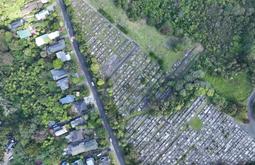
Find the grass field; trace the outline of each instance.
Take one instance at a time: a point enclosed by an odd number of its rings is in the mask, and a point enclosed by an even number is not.
[[[197,116],[195,117],[194,117],[190,120],[189,125],[190,125],[192,129],[196,130],[200,130],[202,128],[203,124],[201,120],[201,118],[200,120]]]
[[[247,78],[248,78],[246,73],[240,72],[242,73],[238,73],[234,78],[230,80],[224,79],[220,77],[216,77],[208,75],[206,75],[205,79],[215,88],[218,93],[229,99],[232,99],[236,100],[240,103],[246,104],[246,101],[249,95],[252,90],[251,84],[249,82]]]
[[[171,67],[177,60],[182,58],[184,54],[184,51],[190,48],[192,48],[192,42],[187,39],[185,41],[178,49],[178,51],[173,51],[167,48],[166,44],[170,37],[168,36],[163,35],[156,30],[157,29],[151,26],[148,26],[144,20],[133,22],[129,21],[128,17],[126,16],[125,11],[119,8],[115,7],[112,0],[84,0],[96,8],[101,8],[107,12],[114,20],[116,23],[121,25],[127,28],[128,32],[128,36],[130,37],[139,44],[146,53],[152,51],[157,55],[163,60],[163,68],[167,71],[171,69]]]

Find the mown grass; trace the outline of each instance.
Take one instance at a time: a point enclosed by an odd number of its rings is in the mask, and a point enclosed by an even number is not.
[[[105,11],[113,18],[115,23],[120,25],[126,28],[128,32],[128,36],[130,37],[139,44],[146,53],[153,52],[159,56],[162,59],[163,63],[163,67],[166,71],[171,70],[172,65],[178,60],[182,58],[184,54],[184,51],[192,47],[192,42],[188,40],[178,47],[178,50],[173,51],[166,46],[168,40],[171,37],[163,35],[162,34],[158,32],[156,28],[151,26],[148,26],[144,20],[133,22],[129,20],[125,13],[125,11],[120,8],[115,7],[113,1],[111,0],[84,0],[96,8],[101,8]]]
[[[196,130],[200,130],[202,128],[203,124],[201,119],[196,116],[197,117],[193,117],[190,121],[189,124],[192,129]]]
[[[213,86],[218,93],[227,98],[231,100],[235,100],[242,104],[246,104],[246,101],[249,95],[252,90],[252,87],[249,81],[248,80],[248,76],[246,73],[242,72],[239,73],[231,79],[225,79],[221,77],[206,75],[205,79]]]

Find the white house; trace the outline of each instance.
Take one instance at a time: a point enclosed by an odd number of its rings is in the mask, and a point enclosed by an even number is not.
[[[50,14],[48,10],[43,10],[39,12],[40,13],[35,14],[36,19],[38,20],[42,20],[46,19],[46,17]]]
[[[37,46],[41,46],[47,44],[52,40],[58,37],[59,37],[60,33],[59,31],[57,31],[47,34],[45,34],[41,36],[40,36],[35,39],[36,43]]]

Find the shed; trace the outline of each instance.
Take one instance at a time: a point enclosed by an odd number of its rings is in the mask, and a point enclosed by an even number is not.
[[[74,102],[75,98],[76,97],[72,95],[68,95],[64,97],[59,100],[61,104],[68,104]]]
[[[63,69],[53,69],[49,72],[51,72],[53,79],[53,80],[57,81],[55,80],[59,80],[68,76],[68,71],[67,71]]]
[[[63,38],[62,40],[60,40],[53,44],[47,47],[47,53],[50,54],[63,50],[65,47],[65,42]]]
[[[86,120],[81,117],[79,117],[75,119],[70,122],[72,128],[74,128],[78,126],[84,125],[86,121],[84,121]]]
[[[75,130],[69,133],[65,138],[67,139],[68,143],[73,143],[78,142],[84,140],[84,131],[80,129],[79,130]]]
[[[49,14],[50,14],[48,10],[43,10],[41,11],[36,14],[35,15],[36,19],[38,20],[42,20],[46,19]]]
[[[69,81],[68,77],[66,77],[57,81],[57,86],[61,88],[62,92],[63,91],[69,88]]]
[[[30,31],[31,30],[26,29],[25,30],[21,30],[17,31],[17,36],[18,34],[19,38],[24,39],[24,38],[28,38],[32,35]]]
[[[57,58],[61,60],[63,62],[70,61],[71,60],[71,56],[70,55],[65,53],[64,51],[60,51],[56,53]]]
[[[9,28],[12,30],[16,30],[17,28],[22,26],[23,24],[24,26],[25,20],[22,18],[20,18],[14,21],[9,24]]]

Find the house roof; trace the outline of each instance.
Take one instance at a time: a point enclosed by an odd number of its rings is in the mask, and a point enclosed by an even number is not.
[[[85,120],[81,117],[79,117],[75,119],[70,122],[72,128],[74,128],[78,126],[83,125],[85,124]]]
[[[53,44],[47,47],[47,53],[50,54],[63,50],[65,47],[65,42],[63,38],[62,40],[60,40]]]
[[[85,114],[83,113],[87,110],[87,106],[84,100],[80,100],[80,101],[75,102],[72,107],[72,111],[81,115],[81,114]]]
[[[63,62],[72,60],[71,59],[71,57],[68,53],[67,55],[64,51],[60,51],[56,53],[57,58],[61,60]]]
[[[76,97],[72,95],[68,95],[64,97],[59,100],[61,104],[68,104],[74,102],[75,98]]]
[[[48,3],[49,0],[41,0],[41,3]]]
[[[57,81],[57,86],[61,88],[62,92],[63,91],[69,88],[69,81],[68,77],[66,77]]]
[[[73,156],[86,152],[93,150],[96,150],[98,148],[98,144],[95,139],[88,141],[79,143],[78,145],[69,145],[67,151],[68,149],[68,154],[72,155]]]
[[[71,164],[74,165],[84,165],[83,161],[80,159],[75,161]]]
[[[30,14],[33,10],[41,8],[43,5],[41,2],[35,1],[31,1],[33,2],[30,2],[25,5],[24,6],[21,10],[22,14],[22,15],[26,15]]]
[[[22,18],[20,18],[10,23],[9,27],[11,30],[15,30],[19,27],[23,25],[25,22],[26,21]]]
[[[46,8],[49,12],[53,12],[55,10],[56,4],[57,3],[54,3],[50,5]]]
[[[68,131],[65,126],[57,126],[51,129],[53,130],[55,136],[60,136],[68,132]]]
[[[89,165],[95,165],[95,163],[94,158],[89,158],[87,159],[86,160],[86,164]]]
[[[48,10],[43,10],[41,11],[36,14],[35,15],[36,19],[38,20],[42,20],[46,19],[46,17],[50,14]]]
[[[35,39],[36,43],[37,46],[41,46],[47,44],[52,40],[58,37],[59,37],[60,34],[59,31],[54,31],[56,32],[50,32],[52,33],[42,35],[38,37]]]
[[[30,37],[32,35],[30,31],[31,30],[26,29],[25,30],[21,30],[17,31],[17,35],[22,39]]]
[[[84,139],[84,136],[83,132],[84,134],[83,130],[79,129],[80,130],[75,130],[71,132],[65,137],[68,141],[68,143],[71,143],[78,142]]]
[[[51,72],[53,79],[54,80],[59,80],[63,78],[68,76],[68,71],[67,71],[63,69],[53,69],[49,72]]]

